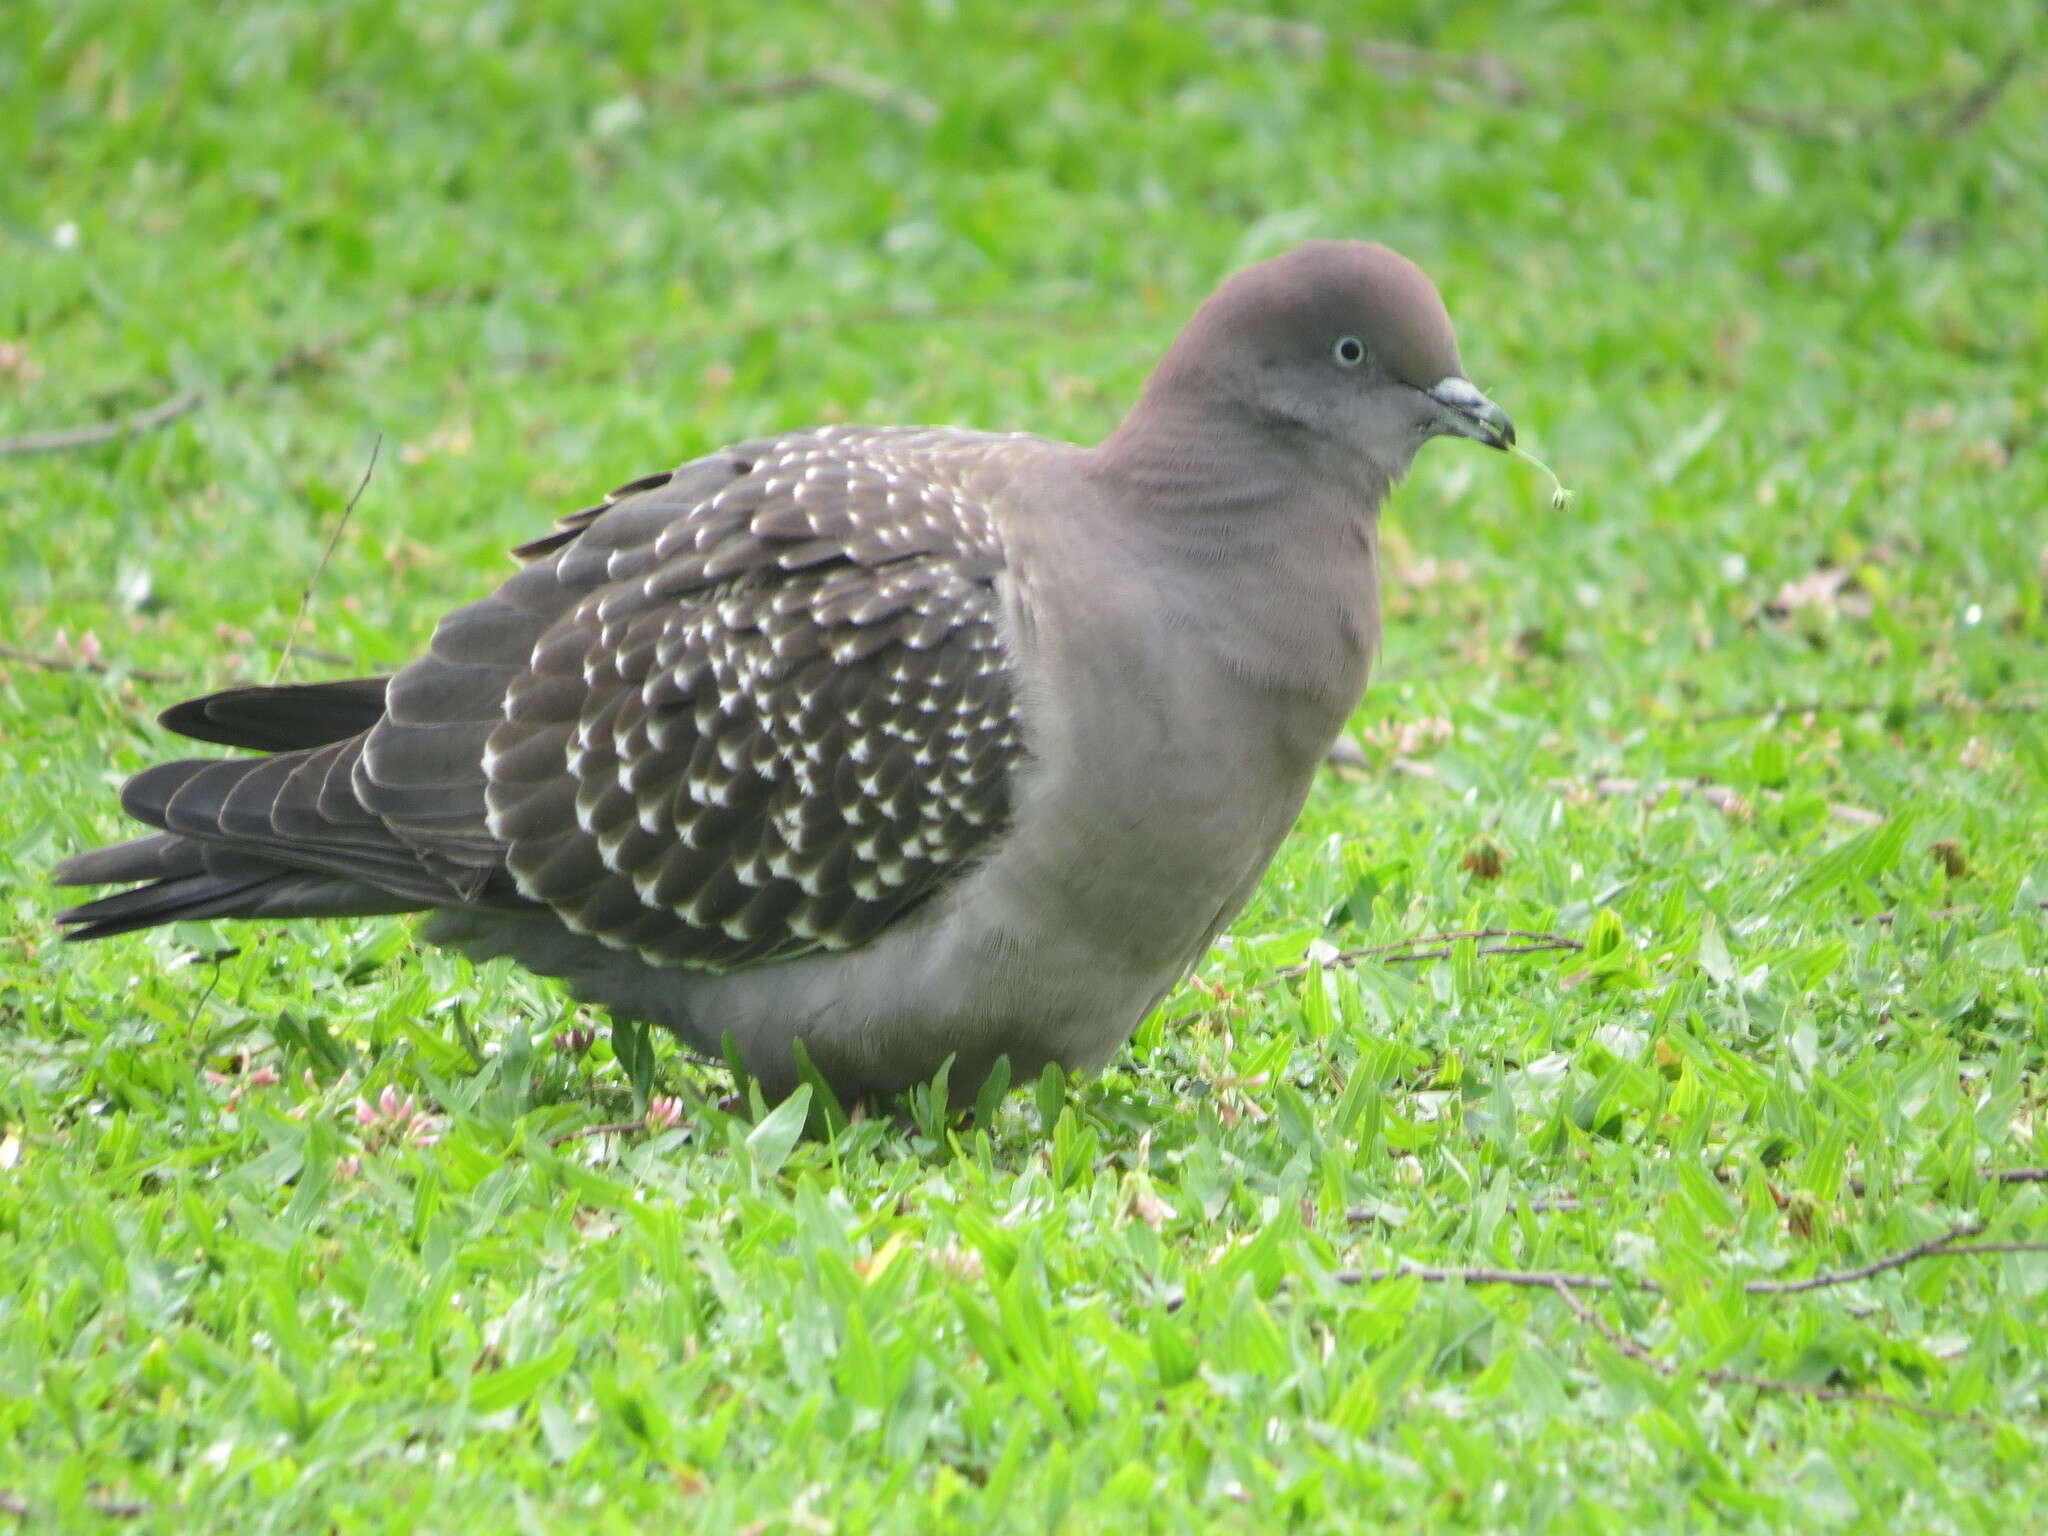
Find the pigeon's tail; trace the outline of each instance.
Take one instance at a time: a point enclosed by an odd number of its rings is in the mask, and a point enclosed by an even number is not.
[[[163,763],[136,776],[123,788],[122,805],[130,816],[162,831],[67,859],[52,874],[59,885],[131,884],[135,887],[64,911],[55,919],[71,940],[96,939],[183,920],[382,915],[440,905],[463,894],[428,871],[419,854],[357,800],[352,780],[363,736],[384,714],[385,678],[333,683],[233,690],[179,704],[161,716],[163,724],[191,738],[272,753],[260,758]]]
[[[172,922],[216,918],[281,918],[378,915],[419,909],[422,903],[361,882],[319,872],[293,868],[256,856],[169,833],[157,833],[76,856],[58,865],[52,878],[61,886],[145,882],[135,887],[61,912],[55,918],[69,940],[100,939]]]

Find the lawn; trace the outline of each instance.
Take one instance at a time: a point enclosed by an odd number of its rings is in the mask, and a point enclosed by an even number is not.
[[[2035,2],[1290,7],[1285,18],[1185,6],[811,5],[9,0],[0,19],[0,1404],[0,1509],[29,1531],[2014,1531],[2048,1498],[2048,713],[2048,19]],[[404,921],[191,926],[82,947],[54,939],[49,864],[121,832],[116,784],[176,748],[152,715],[195,691],[273,675],[326,542],[340,531],[285,669],[298,681],[392,668],[510,566],[504,551],[619,483],[747,435],[825,420],[942,421],[1093,439],[1108,431],[1181,319],[1224,272],[1312,235],[1372,235],[1415,256],[1444,289],[1471,373],[1577,492],[1562,510],[1531,468],[1456,442],[1432,445],[1386,514],[1386,643],[1346,761],[1332,764],[1250,910],[1101,1079],[1025,1084],[994,1112],[945,1122],[924,1100],[820,1138],[658,1044],[653,1054],[533,977],[417,949]],[[22,439],[103,425],[55,452]]]

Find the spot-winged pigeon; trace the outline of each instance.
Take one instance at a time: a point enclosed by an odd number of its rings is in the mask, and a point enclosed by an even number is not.
[[[954,1098],[967,1099],[1004,1054],[1020,1081],[1045,1065],[1098,1069],[1248,900],[1364,686],[1378,638],[1377,510],[1424,440],[1448,434],[1506,447],[1513,426],[1463,375],[1449,317],[1422,270],[1376,244],[1320,242],[1235,274],[1197,311],[1114,434],[1091,450],[1019,433],[832,426],[743,443],[632,483],[518,551],[526,565],[491,595],[444,618],[426,655],[389,678],[232,690],[175,706],[162,722],[185,736],[269,755],[160,764],[125,785],[123,809],[159,832],[67,860],[61,884],[141,883],[60,914],[71,938],[97,938],[182,919],[434,912],[425,934],[476,957],[509,956],[613,1011],[662,1025],[710,1056],[726,1039],[771,1094],[797,1082],[796,1040],[842,1098],[887,1094],[928,1078],[950,1057]]]

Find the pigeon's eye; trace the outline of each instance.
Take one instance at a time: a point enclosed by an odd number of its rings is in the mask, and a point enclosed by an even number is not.
[[[1355,368],[1361,365],[1366,357],[1366,349],[1358,337],[1346,335],[1336,341],[1333,348],[1333,357],[1340,367]]]

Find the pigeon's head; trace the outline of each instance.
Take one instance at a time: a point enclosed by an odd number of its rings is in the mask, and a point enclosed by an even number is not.
[[[1198,310],[1155,374],[1154,387],[1203,401],[1206,407],[1249,416],[1259,427],[1291,437],[1306,437],[1368,460],[1387,480],[1399,479],[1424,441],[1437,436],[1463,436],[1503,450],[1515,441],[1509,417],[1464,377],[1452,325],[1433,283],[1418,266],[1382,245],[1319,240],[1235,274]]]

